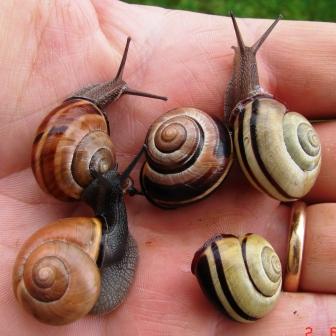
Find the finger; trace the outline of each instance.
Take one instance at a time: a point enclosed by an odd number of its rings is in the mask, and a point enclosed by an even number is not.
[[[2,23],[1,30],[5,35],[2,40],[0,78],[5,84],[1,93],[3,103],[0,115],[0,142],[7,145],[0,145],[1,164],[0,169],[0,177],[27,167],[29,163],[32,143],[37,127],[48,112],[73,92],[86,85],[105,80],[117,69],[124,46],[124,42],[120,45],[113,43],[113,49],[108,43],[99,29],[99,24],[93,6],[87,1],[76,1],[69,3],[65,1],[59,1],[54,4],[41,2],[27,1],[21,6],[15,5],[13,0],[0,3],[0,18]],[[11,41],[18,41],[14,47],[9,45]],[[21,18],[30,18],[25,21]],[[12,10],[14,5],[16,10]]]
[[[231,46],[237,44],[230,18],[211,16],[211,22],[207,15],[176,11],[171,15],[167,15],[167,11],[105,0],[93,2],[99,16],[104,23],[106,36],[111,40],[118,35],[113,29],[120,20],[128,14],[138,22],[146,22],[146,27],[157,27],[160,20],[160,28],[154,36],[153,29],[142,30],[130,20],[123,22],[124,32],[141,40],[151,41],[146,48],[146,57],[138,56],[146,69],[155,54],[155,64],[158,69],[172,69],[172,71],[166,71],[161,79],[161,87],[168,90],[167,94],[175,104],[194,105],[205,110],[211,114],[222,116],[224,94],[227,83],[231,75],[233,60],[233,53]],[[298,111],[310,117],[335,116],[335,107],[336,98],[334,93],[336,65],[334,59],[336,40],[336,28],[334,24],[311,22],[290,22],[282,19],[260,50],[258,57],[261,85],[287,104],[290,109]],[[245,43],[250,46],[257,40],[270,24],[270,20],[252,20],[240,19],[239,23]],[[138,80],[143,79],[143,72],[137,72]],[[165,37],[158,42],[157,35],[161,35]],[[188,22],[188,29],[185,29],[185,22]]]
[[[115,139],[119,152],[129,154],[136,151],[138,145],[144,138],[149,125],[162,111],[166,106],[166,110],[176,106],[176,99],[180,105],[192,105],[202,108],[211,114],[216,114],[222,117],[222,110],[223,94],[226,85],[225,80],[225,73],[229,74],[232,64],[228,61],[226,56],[224,60],[220,57],[213,57],[212,53],[227,55],[223,51],[223,47],[226,43],[218,43],[222,49],[221,51],[212,44],[214,42],[213,35],[218,36],[218,30],[225,29],[223,18],[218,18],[221,22],[214,18],[214,28],[210,31],[212,35],[212,39],[203,40],[202,35],[197,33],[192,40],[198,39],[198,44],[206,45],[198,55],[199,60],[198,68],[190,59],[190,54],[186,53],[186,49],[184,45],[179,45],[180,40],[175,38],[170,44],[174,43],[174,49],[175,53],[171,52],[171,55],[166,53],[160,57],[155,59],[152,55],[160,55],[162,51],[170,52],[171,48],[165,46],[166,41],[172,38],[169,34],[164,39],[158,46],[154,45],[149,45],[150,48],[146,48],[149,55],[147,61],[143,59],[144,67],[149,68],[149,63],[153,64],[153,68],[171,68],[174,77],[170,77],[170,71],[164,74],[168,77],[167,82],[175,84],[166,88],[173,91],[170,95],[165,89],[161,90],[171,98],[167,105],[161,105],[152,110],[148,107],[142,107],[148,103],[141,101],[136,106],[128,101],[124,100],[118,105],[111,106],[111,111],[112,138]],[[274,91],[277,96],[276,90],[283,91],[278,97],[287,103],[286,91],[282,88],[287,87],[290,94],[300,96],[304,93],[297,90],[308,86],[295,79],[291,79],[291,83],[295,83],[292,88],[284,79],[278,83],[275,77],[272,73],[272,68],[277,71],[276,64],[268,65],[268,61],[274,62],[279,58],[288,57],[288,53],[281,55],[281,48],[274,48],[278,54],[273,58],[263,58],[267,51],[260,55],[261,71],[268,70],[270,74],[267,79],[267,73],[260,75],[265,78],[265,84],[270,86],[268,90],[272,92],[272,84],[274,87]],[[309,95],[314,99],[316,98],[316,107],[322,111],[326,110],[334,111],[332,102],[327,108],[323,107],[326,101],[333,101],[334,94],[330,95],[331,98],[326,100],[324,94],[329,91],[324,86],[330,84],[330,80],[327,73],[321,75],[324,83],[313,89],[318,93],[317,97]],[[129,5],[118,3],[118,10],[113,13],[113,8],[107,13],[101,10],[103,5],[100,1],[100,6],[97,7],[98,14],[103,16],[106,21],[111,21],[111,26],[114,15],[121,15],[127,5],[130,9]],[[320,200],[323,196],[326,201],[334,201],[335,197],[331,189],[321,188],[329,193],[329,195],[321,191],[320,184],[318,194],[312,194],[311,201]],[[303,36],[296,36],[297,39],[307,39],[308,23],[303,25],[290,23],[283,21],[280,25],[290,25],[291,29],[296,28]],[[197,14],[197,24],[193,19],[195,14],[187,13],[183,13],[189,20],[191,26],[191,30],[196,32],[203,19]],[[309,117],[313,117],[307,111],[312,105],[309,100],[299,98],[299,101],[306,104],[302,112],[300,106],[296,109],[294,104],[289,108],[300,111]],[[247,21],[249,27],[256,26],[258,31],[262,31],[267,22],[254,20],[256,21]],[[310,45],[317,49],[319,48],[318,44],[321,40],[319,35],[314,43],[314,35],[309,41]],[[278,26],[273,34],[280,34],[276,42],[284,38],[284,34],[278,31]],[[295,49],[296,41],[286,37],[286,43],[292,43],[291,47]],[[298,73],[298,79],[307,78],[308,73]],[[246,31],[248,40],[253,41],[254,37]],[[189,44],[191,40],[189,35],[185,35],[185,40]],[[149,22],[152,22],[150,18],[153,10],[147,12]],[[140,34],[128,27],[130,34]],[[155,15],[159,16],[163,13],[155,9]],[[223,69],[223,76],[218,76],[219,69]],[[142,6],[140,13],[145,16],[145,10]],[[300,66],[298,70],[305,70],[300,60]],[[218,71],[215,72],[208,68],[210,65]],[[179,22],[170,23],[178,28]],[[329,185],[323,179],[322,184],[326,187]],[[162,64],[163,61],[167,63],[167,59],[171,59],[171,63]],[[243,20],[241,29],[246,30]],[[136,8],[132,7],[132,13],[137,12]],[[137,80],[141,81],[144,77],[138,76]],[[327,152],[331,154],[328,159],[333,157],[333,152]],[[195,79],[189,79],[190,75],[194,75]],[[155,46],[153,54],[149,51]],[[290,70],[287,66],[285,76]],[[195,50],[194,46],[187,49],[190,50]],[[265,49],[272,39],[265,44]],[[309,70],[312,67],[308,64],[306,64]],[[324,100],[320,99],[318,95],[323,96]],[[321,52],[321,58],[326,59]],[[294,74],[291,68],[289,74]],[[312,56],[314,53],[310,51],[309,55]],[[220,23],[224,26],[219,29]],[[176,53],[180,59],[176,59]],[[309,87],[315,83],[309,83]],[[160,82],[159,87],[164,83]],[[148,36],[148,41],[150,41],[150,36]],[[295,60],[299,62],[299,57]],[[123,124],[123,128],[118,126]],[[319,34],[319,28],[316,33]],[[217,96],[218,92],[222,94]],[[175,30],[170,33],[174,34]],[[316,41],[317,45],[313,46]],[[170,19],[174,21],[174,17]],[[254,35],[258,35],[257,31]],[[183,97],[179,96],[183,93]]]
[[[336,121],[330,121],[317,124],[313,124],[320,138],[322,154],[321,169],[315,185],[309,193],[304,199],[309,202],[336,202],[336,168],[335,170],[336,162],[336,140],[335,136],[336,128]]]
[[[271,74],[268,77],[269,91],[285,103],[289,110],[298,112],[303,114],[309,118],[334,118],[336,115],[335,105],[336,97],[334,88],[336,84],[336,79],[333,73],[336,69],[336,63],[334,59],[336,38],[336,25],[331,23],[295,22],[283,21],[268,41],[268,45],[262,51],[263,61],[266,67],[261,71]],[[263,86],[263,80],[261,76],[261,82]]]
[[[300,281],[300,290],[308,292],[313,292],[336,293],[336,285],[335,281],[336,275],[336,262],[335,264],[336,248],[335,240],[336,234],[336,204],[320,204],[309,206],[307,209],[306,231],[304,245],[302,265],[302,271]]]
[[[278,206],[276,202],[266,202],[263,195],[253,197],[253,204],[251,204],[251,197],[240,196],[240,200],[233,199],[228,196],[224,198],[218,194],[209,199],[203,201],[202,207],[194,205],[166,216],[162,217],[162,210],[155,210],[143,200],[141,207],[145,209],[151,207],[151,215],[149,219],[138,212],[136,216],[136,225],[149,230],[155,230],[159,235],[166,236],[167,244],[171,241],[170,234],[174,234],[176,245],[180,239],[181,248],[186,238],[191,245],[182,254],[192,260],[194,252],[207,240],[216,234],[227,233],[234,234],[239,236],[249,232],[257,233],[265,237],[273,246],[279,256],[285,273],[286,267],[290,218],[290,208],[283,206]],[[333,242],[336,232],[336,204],[330,204],[311,205],[307,209],[306,235],[302,265],[302,273],[300,283],[301,290],[307,292],[336,293],[336,288],[334,280],[336,275],[336,266],[334,260],[336,253],[336,246]],[[129,204],[130,213],[133,217],[134,206]],[[224,205],[222,199],[226,200]],[[194,233],[190,237],[190,232]]]

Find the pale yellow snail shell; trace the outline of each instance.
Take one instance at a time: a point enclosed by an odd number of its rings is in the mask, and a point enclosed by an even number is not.
[[[314,184],[320,171],[321,161],[321,146],[317,133],[307,119],[298,113],[294,112],[288,112],[283,104],[274,99],[260,96],[256,96],[246,103],[237,105],[237,112],[234,124],[234,143],[240,165],[243,171],[251,183],[258,189],[281,201],[291,201],[302,197],[307,194]]]
[[[195,254],[192,264],[192,272],[197,278],[202,289],[205,294],[221,311],[226,313],[233,319],[239,322],[252,322],[264,316],[272,310],[278,299],[281,290],[282,276],[280,260],[270,244],[261,236],[254,234],[248,234],[239,238],[232,235],[219,235],[207,241]]]

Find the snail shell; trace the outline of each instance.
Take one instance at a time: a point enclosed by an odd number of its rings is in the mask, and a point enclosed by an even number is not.
[[[32,168],[36,179],[41,188],[55,197],[61,200],[68,200],[79,199],[83,190],[93,179],[92,173],[103,173],[116,167],[116,159],[114,147],[109,136],[109,128],[108,123],[104,115],[93,103],[83,100],[68,100],[48,114],[39,127],[33,144],[32,157]]]
[[[41,229],[28,239],[21,249],[16,261],[13,272],[13,287],[16,298],[24,308],[38,319],[45,323],[59,325],[69,323],[87,314],[94,306],[99,296],[101,283],[99,270],[96,264],[102,235],[101,224],[97,218],[90,218],[80,217],[63,219]]]
[[[142,168],[141,177],[142,188],[145,195],[149,200],[160,207],[171,208],[187,204],[201,199],[210,194],[224,179],[227,174],[232,163],[232,142],[227,128],[219,121],[212,118],[205,113],[195,108],[179,108],[170,111],[161,116],[151,125],[146,138],[147,152],[147,161]]]
[[[319,173],[321,164],[321,146],[318,136],[313,127],[306,118],[295,112],[287,112],[286,107],[275,99],[257,96],[242,104],[238,104],[237,109],[239,109],[234,125],[234,143],[239,163],[250,182],[258,189],[281,201],[291,201],[303,197],[313,186]]]
[[[252,322],[262,317],[271,311],[279,297],[282,281],[282,276],[280,260],[270,244],[261,236],[254,234],[248,234],[239,238],[232,235],[219,235],[207,241],[202,248],[197,251],[192,262],[192,273],[196,276],[201,287],[206,296],[223,312],[227,313],[233,319],[240,322]]]

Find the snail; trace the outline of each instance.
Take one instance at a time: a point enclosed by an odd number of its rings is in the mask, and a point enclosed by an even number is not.
[[[208,195],[220,185],[230,169],[232,161],[232,144],[229,132],[222,122],[211,117],[197,108],[184,107],[171,110],[158,118],[150,127],[145,140],[146,148],[146,161],[142,167],[140,180],[143,194],[154,204],[163,208],[173,208],[197,201]]]
[[[235,149],[239,163],[245,175],[254,187],[274,198],[283,201],[292,201],[302,197],[307,194],[314,184],[320,171],[321,161],[321,147],[318,135],[308,120],[297,112],[289,112],[284,104],[274,99],[272,95],[264,91],[259,84],[256,54],[262,44],[266,39],[280,19],[280,15],[261,37],[251,48],[244,45],[235,17],[231,15],[239,47],[233,47],[235,52],[233,76],[227,87],[224,110],[224,119],[233,128]]]
[[[247,234],[239,238],[233,235],[224,235],[218,235],[208,240],[195,254],[191,267],[192,273],[196,276],[200,286],[204,293],[213,304],[221,311],[236,321],[246,323],[255,321],[261,318],[271,311],[275,305],[281,292],[282,276],[280,260],[271,245],[262,237],[256,234]]]
[[[96,314],[109,312],[121,304],[129,290],[134,278],[137,262],[138,254],[136,242],[128,230],[127,215],[123,197],[125,181],[142,154],[142,150],[123,173],[119,174],[114,168],[104,173],[96,173],[95,178],[83,191],[82,198],[94,209],[95,217],[82,217],[61,219],[40,229],[28,239],[19,252],[13,271],[13,289],[17,299],[27,311],[44,323],[59,325],[70,323],[80,318],[90,312]]]
[[[128,94],[166,100],[167,98],[131,89],[122,79],[123,72],[130,42],[130,38],[128,38],[119,69],[115,78],[111,81],[104,83],[92,85],[78,91],[49,113],[39,126],[34,140],[31,161],[33,172],[38,183],[43,190],[64,201],[79,199],[84,188],[92,181],[93,177],[91,172],[104,173],[116,167],[115,150],[109,136],[110,131],[108,121],[103,109],[110,103],[119,99],[122,94]]]

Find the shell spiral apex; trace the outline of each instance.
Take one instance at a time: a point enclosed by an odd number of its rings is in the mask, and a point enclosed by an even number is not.
[[[148,132],[146,140],[147,150],[147,161],[142,168],[141,177],[142,188],[145,195],[152,203],[164,208],[172,208],[192,203],[205,197],[218,187],[228,173],[232,163],[232,142],[227,128],[221,123],[200,110],[193,108],[178,108],[165,113],[152,124]]]

